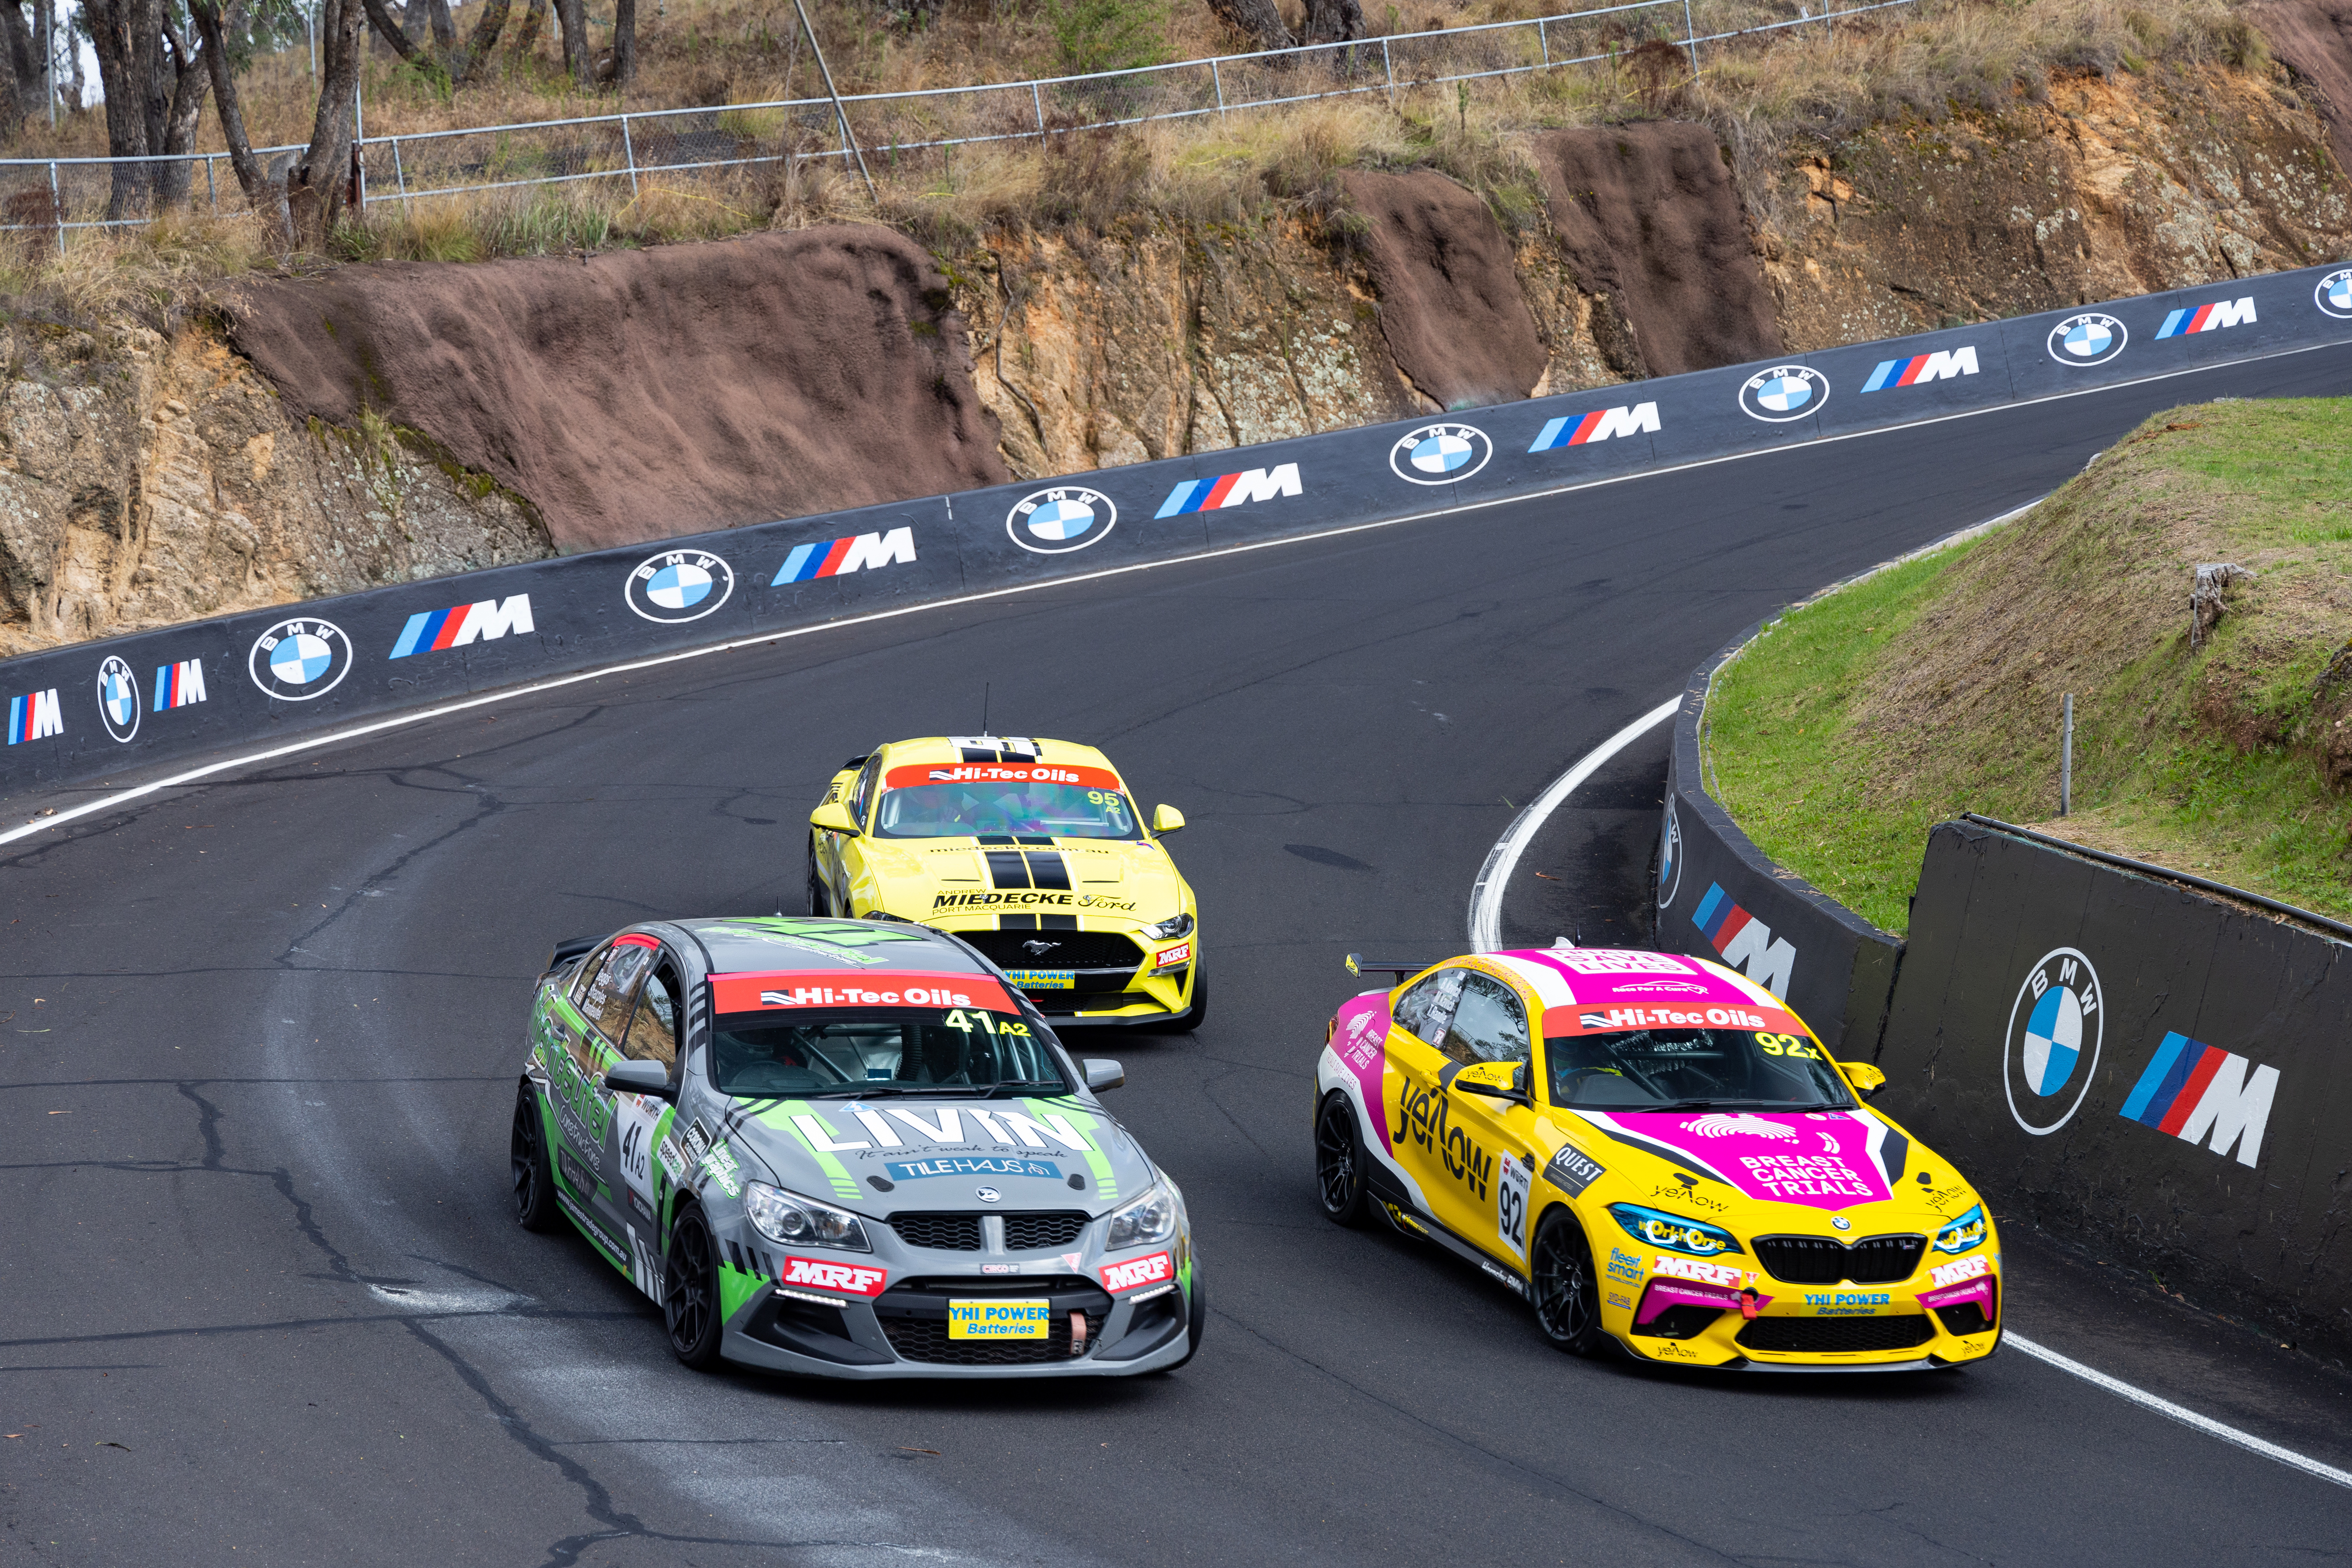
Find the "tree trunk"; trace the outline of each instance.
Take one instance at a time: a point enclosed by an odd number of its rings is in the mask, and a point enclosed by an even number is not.
[[[404,61],[415,62],[421,53],[399,21],[391,15],[382,0],[362,0],[369,25],[376,35],[389,44]]]
[[[1260,49],[1279,49],[1293,47],[1294,41],[1273,0],[1209,0],[1211,10],[1230,26],[1246,37]]]
[[[584,91],[593,84],[593,63],[584,15],[584,0],[554,0],[554,9],[562,32],[564,60],[577,85]]]
[[[283,187],[272,181],[252,151],[224,38],[224,19],[217,0],[189,0],[201,41],[201,58],[209,74],[218,119],[238,184],[254,210],[263,215],[280,247],[290,247],[292,237]]]
[[[478,79],[492,54],[510,12],[511,0],[487,0],[482,16],[463,53],[452,66],[453,76],[458,82],[469,82]],[[528,39],[522,47],[528,47]]]
[[[457,31],[447,0],[425,0],[425,19],[434,46],[445,59],[454,53],[457,41]]]
[[[41,73],[44,116],[48,115],[56,84],[55,62],[57,47],[53,0],[34,0],[35,44],[37,68]]]
[[[0,139],[13,139],[25,121],[42,111],[43,89],[41,58],[31,25],[27,23],[18,0],[0,0],[0,53],[5,53],[9,72],[8,91],[0,100]],[[43,0],[36,0],[36,13]]]
[[[72,110],[79,110],[84,107],[86,76],[77,36],[69,24],[60,52],[67,60],[68,73],[67,100]]]
[[[152,78],[144,41],[160,34],[157,0],[83,0],[98,61],[107,128],[108,155],[116,158],[142,158],[150,152],[146,102]],[[144,165],[134,163],[113,164],[107,216],[110,220],[130,217],[144,210],[152,182]]]
[[[321,60],[320,86],[310,144],[288,174],[288,200],[297,236],[306,245],[321,247],[343,213],[350,184],[353,137],[353,103],[364,42],[362,0],[321,0],[320,28]]]
[[[612,80],[618,86],[625,87],[633,80],[636,67],[636,14],[635,0],[615,0],[613,44]]]
[[[1365,37],[1368,32],[1360,0],[1307,0],[1303,41],[1311,44],[1350,41]]]
[[[163,136],[155,150],[163,154],[186,154],[193,149],[200,111],[210,87],[207,63],[198,55],[191,53],[185,35],[165,18],[165,37],[170,47],[172,88]],[[184,159],[154,165],[157,210],[186,204],[193,185],[194,160]]]

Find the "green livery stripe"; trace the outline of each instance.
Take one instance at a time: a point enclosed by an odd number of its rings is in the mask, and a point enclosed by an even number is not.
[[[1086,1156],[1097,1188],[1105,1201],[1117,1201],[1119,1192],[1114,1168],[1102,1146],[1103,1141],[1097,1131],[1099,1124],[1096,1119],[1078,1108],[1074,1101],[1025,1100],[1034,1118],[1041,1119],[1049,1110],[1063,1116],[1073,1129],[1084,1137],[1089,1147]]]
[[[829,1141],[839,1142],[839,1132],[804,1100],[789,1100],[758,1114],[756,1119],[767,1126],[791,1133],[803,1146],[826,1174],[837,1198],[845,1202],[856,1202],[861,1195],[856,1181],[832,1152],[818,1149],[792,1118],[795,1116],[811,1116],[824,1131]]]
[[[739,1313],[757,1300],[768,1283],[762,1277],[737,1270],[730,1264],[721,1261],[719,1270],[723,1321],[731,1325],[736,1321]]]

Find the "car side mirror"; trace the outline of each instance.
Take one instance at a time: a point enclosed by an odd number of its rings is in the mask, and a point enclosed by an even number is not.
[[[632,1059],[614,1064],[604,1075],[604,1084],[608,1089],[650,1096],[670,1101],[676,1100],[676,1091],[670,1084],[667,1068],[658,1061]]]
[[[1527,1067],[1525,1063],[1485,1062],[1464,1068],[1453,1077],[1450,1086],[1454,1090],[1528,1105],[1532,1099],[1523,1086]]]
[[[1124,1083],[1123,1066],[1116,1060],[1101,1058],[1088,1058],[1082,1061],[1081,1066],[1085,1075],[1086,1086],[1089,1090],[1102,1090],[1122,1087]]]
[[[837,801],[829,801],[814,809],[809,817],[810,825],[815,828],[855,836],[860,832],[859,826],[845,805]]]
[[[1856,1092],[1865,1100],[1874,1097],[1887,1082],[1886,1074],[1870,1062],[1842,1062],[1836,1063]]]
[[[1181,830],[1185,825],[1185,818],[1182,813],[1171,805],[1162,804],[1155,805],[1150,825],[1153,834],[1162,836]]]

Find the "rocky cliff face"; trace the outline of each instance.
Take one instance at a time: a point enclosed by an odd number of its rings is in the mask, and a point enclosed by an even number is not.
[[[1552,212],[1534,230],[1507,231],[1478,199],[1433,173],[1347,174],[1352,221],[1021,235],[929,267],[893,236],[875,310],[857,311],[852,352],[801,347],[825,375],[780,370],[793,353],[753,355],[798,387],[809,431],[777,431],[710,396],[693,405],[709,439],[677,468],[728,476],[704,527],[1013,476],[1045,477],[1633,379],[1774,352],[1804,350],[2337,258],[2352,254],[2352,192],[2320,112],[2287,82],[2215,69],[2187,76],[2065,79],[2006,114],[1888,126],[1738,184],[1713,166],[1702,128],[1662,123],[1543,134],[1528,143]],[[691,497],[662,489],[670,465],[645,460],[634,381],[607,363],[563,365],[603,339],[548,346],[526,300],[460,313],[478,334],[497,325],[499,395],[436,398],[430,354],[372,389],[368,353],[309,377],[278,364],[273,383],[209,326],[91,336],[15,322],[0,344],[0,653],[695,527]],[[375,317],[431,318],[435,297],[479,302],[490,268],[405,267],[391,289],[348,268],[325,287],[342,306],[365,294]],[[626,504],[542,469],[563,442],[565,397],[589,397],[616,437],[598,460],[632,459]],[[880,252],[867,228],[684,247],[694,277],[743,282],[756,251]],[[618,265],[638,291],[667,262],[647,256]],[[905,462],[876,460],[876,438],[919,442]],[[731,385],[751,372],[714,325]],[[326,386],[342,430],[288,412],[321,406]],[[263,291],[297,310],[301,284]],[[994,453],[971,439],[997,422]]]

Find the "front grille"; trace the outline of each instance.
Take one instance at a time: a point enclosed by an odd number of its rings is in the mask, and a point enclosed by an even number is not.
[[[932,1364],[979,1365],[1025,1364],[1071,1359],[1071,1311],[1056,1311],[1052,1318],[1049,1337],[1040,1340],[1002,1341],[950,1340],[945,1318],[881,1317],[880,1323],[895,1352],[904,1360]],[[1097,1346],[1106,1311],[1086,1310],[1087,1354]]]
[[[1059,970],[1108,968],[1131,972],[1142,962],[1143,952],[1129,937],[1116,932],[1044,930],[958,931],[956,935],[1004,969]],[[1024,942],[1055,943],[1042,952],[1028,951]]]
[[[887,1222],[900,1239],[909,1247],[946,1250],[976,1251],[982,1249],[981,1216],[971,1214],[933,1213],[910,1213],[892,1215]]]
[[[1927,1241],[1923,1235],[1874,1237],[1845,1245],[1828,1238],[1809,1237],[1772,1237],[1755,1239],[1755,1252],[1768,1273],[1782,1282],[1800,1285],[1870,1284],[1899,1283],[1908,1279],[1916,1268]]]
[[[1957,1336],[1964,1336],[1981,1332],[1991,1324],[1981,1300],[1969,1300],[1935,1309],[1948,1332]]]
[[[1008,1213],[1003,1215],[1006,1251],[1016,1252],[1051,1249],[1067,1246],[1082,1236],[1090,1219],[1084,1212],[1054,1212]]]
[[[1724,1310],[1685,1303],[1667,1308],[1648,1323],[1634,1327],[1635,1335],[1673,1340],[1686,1340],[1696,1336],[1709,1327]]]
[[[1924,1312],[1892,1316],[1819,1319],[1773,1316],[1760,1317],[1748,1323],[1736,1339],[1743,1348],[1756,1351],[1811,1353],[1841,1353],[1895,1351],[1920,1346],[1928,1341],[1933,1331]]]

